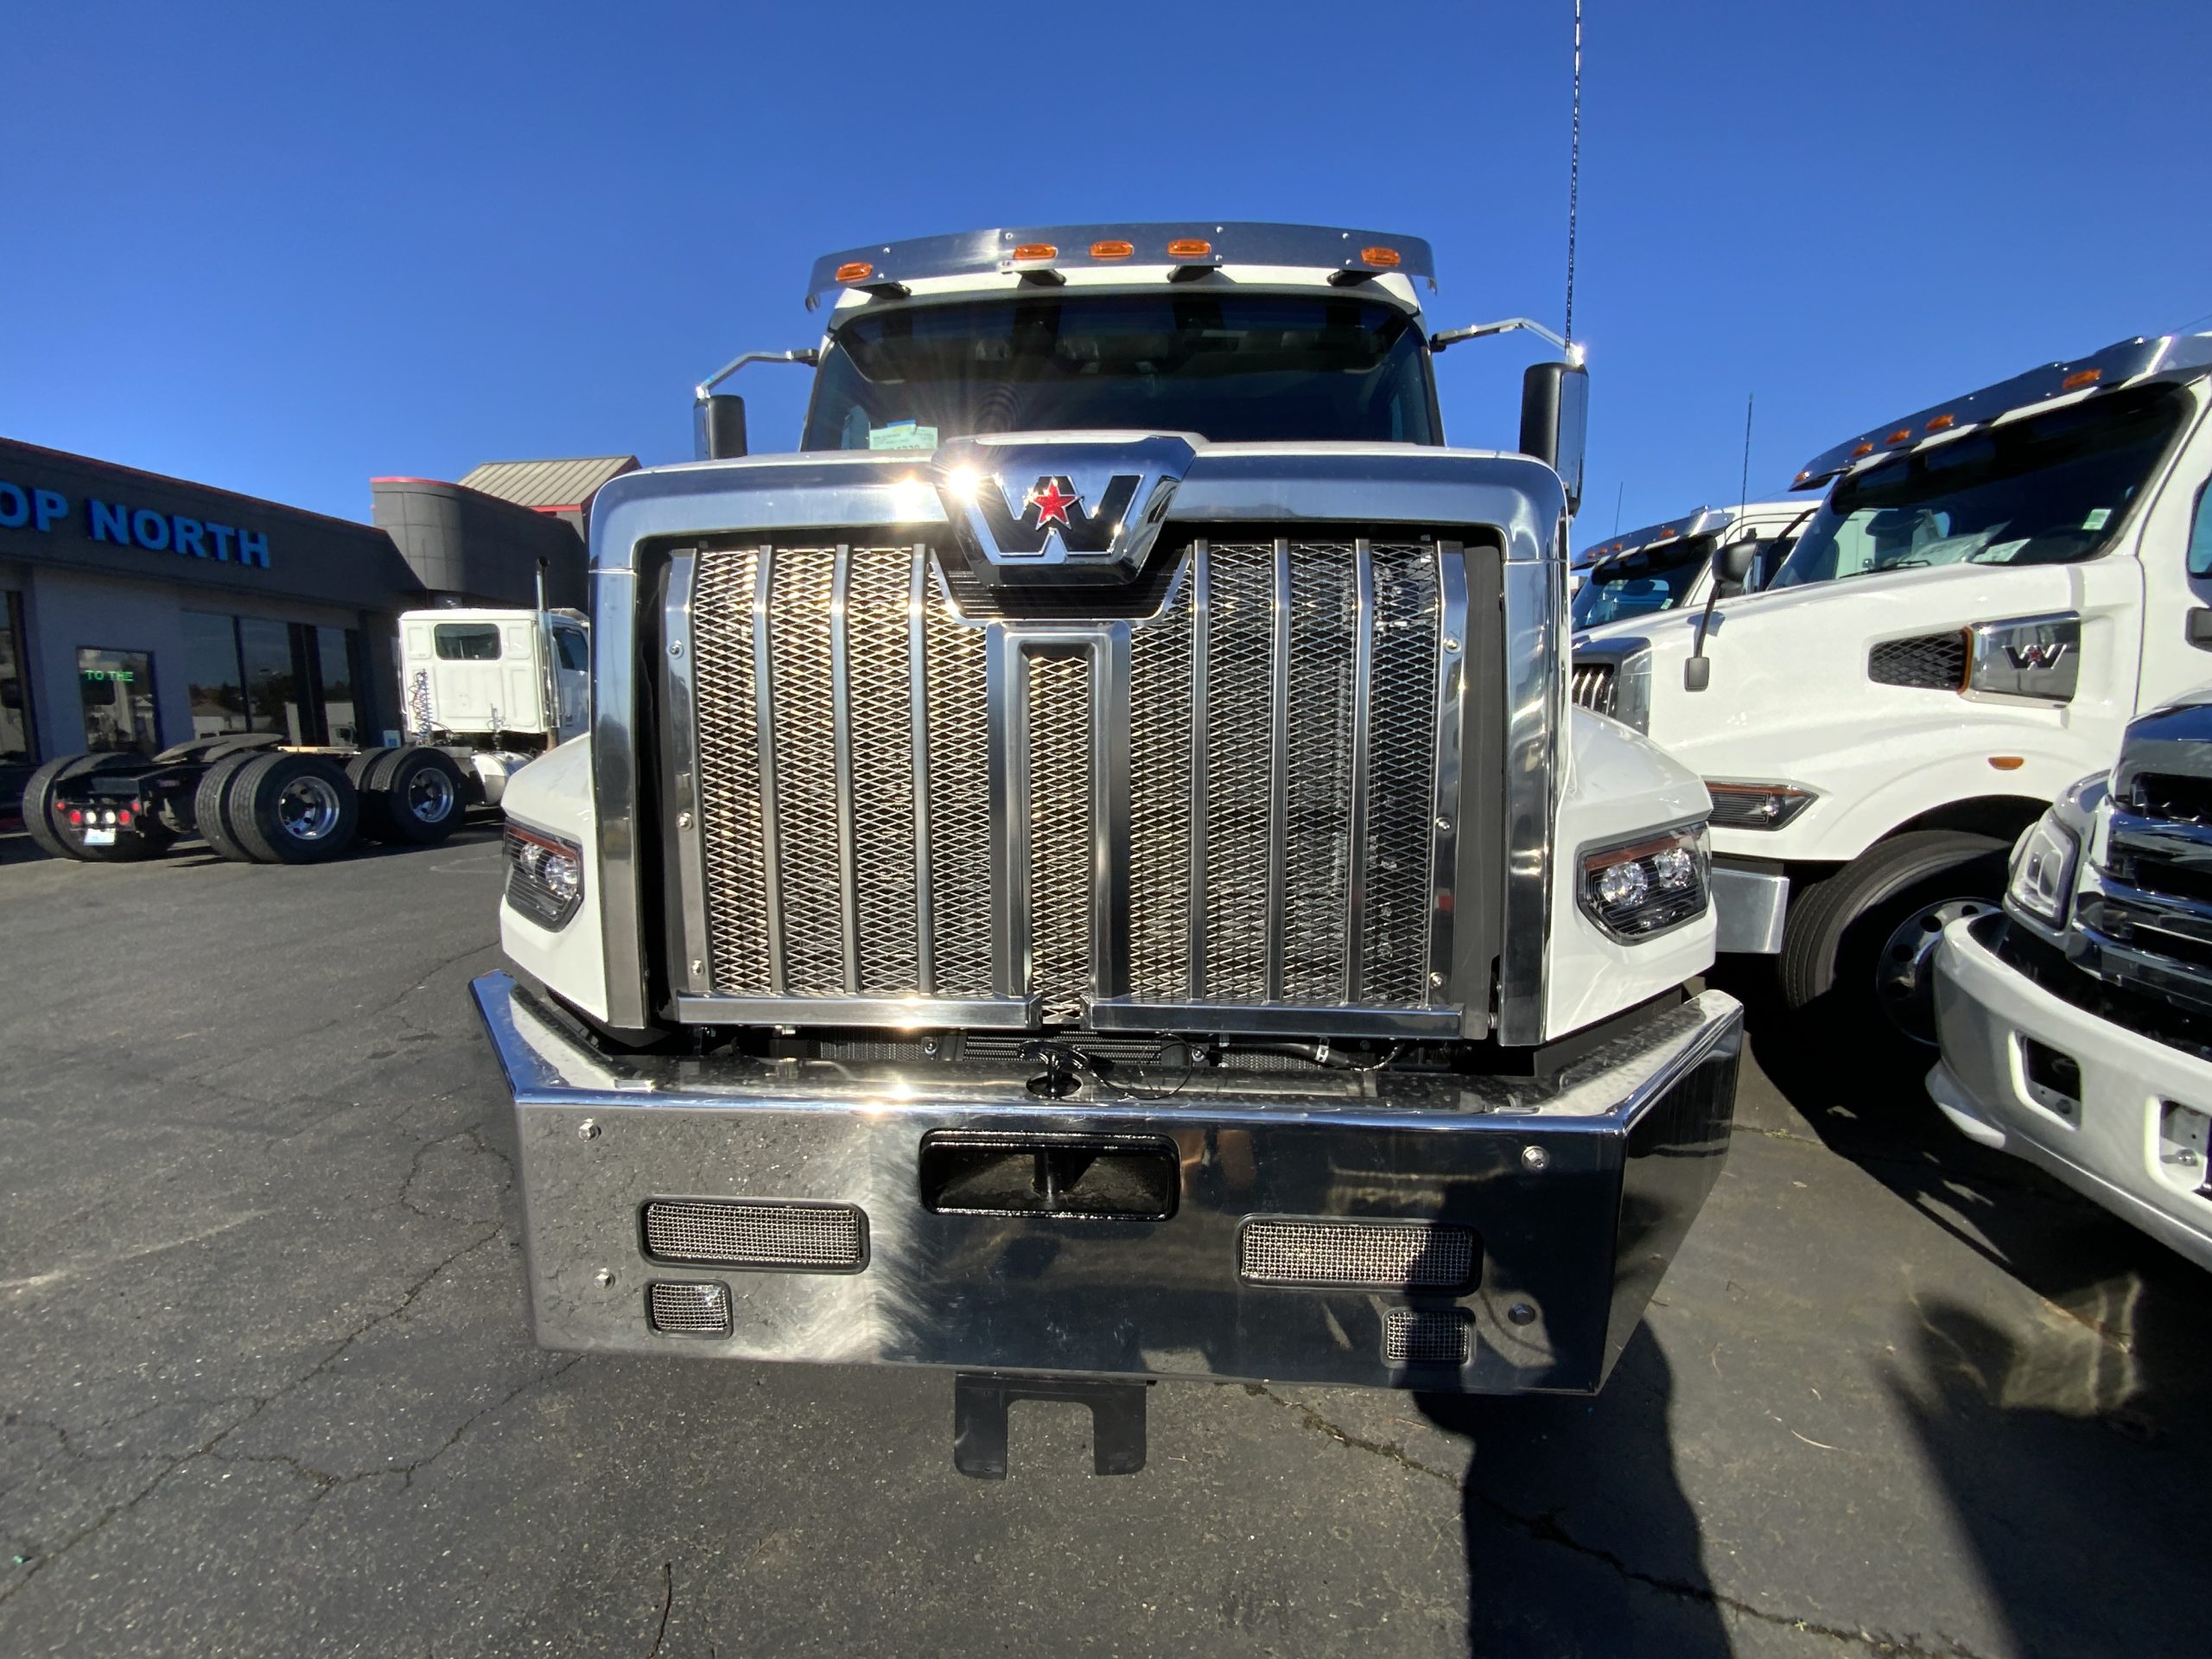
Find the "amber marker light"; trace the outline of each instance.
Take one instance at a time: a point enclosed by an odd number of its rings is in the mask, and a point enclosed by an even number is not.
[[[1911,437],[1910,428],[1901,428],[1891,433],[1885,442],[1893,444],[1905,442]]]
[[[850,284],[863,281],[873,274],[874,267],[869,262],[855,261],[842,264],[836,272],[836,281],[841,284]]]
[[[1946,413],[1931,418],[1923,429],[1929,434],[1951,429],[1955,423],[1955,414]]]
[[[1132,243],[1122,240],[1102,240],[1090,244],[1090,256],[1096,259],[1120,259],[1130,257],[1135,252]]]
[[[1016,262],[1052,260],[1058,257],[1058,251],[1056,245],[1048,244],[1029,244],[1017,246],[1011,256]]]
[[[1988,757],[1989,765],[1994,769],[2005,772],[2019,770],[2024,764],[2024,757],[2014,755],[1994,755]]]
[[[2101,368],[2089,368],[2075,372],[2067,376],[2062,380],[2062,389],[2068,391],[2079,389],[2097,384],[2101,378],[2102,372]]]
[[[1210,257],[1213,251],[1210,241],[1198,238],[1180,238],[1169,241],[1166,246],[1166,252],[1172,258],[1201,258]]]
[[[1870,440],[1856,445],[1852,453],[1854,457],[1862,457],[1873,452],[1874,445]]]
[[[1392,269],[1398,267],[1402,262],[1401,255],[1396,250],[1384,246],[1370,246],[1361,250],[1361,258],[1368,265],[1379,268]]]

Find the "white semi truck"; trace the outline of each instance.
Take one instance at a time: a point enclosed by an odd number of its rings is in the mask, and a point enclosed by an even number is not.
[[[2014,848],[2002,913],[1959,920],[1946,927],[1936,959],[1935,997],[1942,1055],[1927,1085],[1948,1120],[1974,1141],[2031,1160],[2202,1266],[2212,1269],[2212,687],[2189,701],[2148,715],[2130,726],[2114,767],[2072,785]],[[2212,525],[2200,504],[2197,546],[2212,547]]]
[[[156,754],[104,752],[60,758],[37,769],[24,787],[22,817],[31,839],[51,855],[94,862],[132,861],[161,855],[179,838],[198,836],[221,857],[238,861],[306,863],[337,857],[360,835],[385,842],[427,844],[444,840],[472,806],[498,806],[512,776],[550,746],[583,731],[588,708],[588,632],[584,616],[573,611],[442,608],[401,613],[397,656],[405,741],[397,746],[357,750],[294,745],[276,730],[200,736]]]
[[[613,480],[593,515],[594,724],[509,785],[514,861],[500,920],[508,968],[474,987],[516,1109],[537,1338],[566,1351],[948,1368],[956,1373],[956,1464],[1002,1476],[1007,1399],[1038,1395],[1090,1402],[1101,1473],[1141,1465],[1144,1382],[1158,1377],[1260,1378],[1472,1391],[1597,1389],[1719,1173],[1731,1123],[1741,1010],[1723,993],[1685,987],[1712,959],[1702,785],[1644,737],[1572,708],[1567,694],[1565,554],[1584,377],[1571,361],[1529,371],[1520,454],[1445,448],[1431,368],[1439,349],[1500,327],[1429,333],[1430,251],[1417,238],[1314,227],[1209,223],[990,231],[840,252],[817,265],[809,297],[833,302],[818,347],[766,355],[817,369],[800,453],[741,457],[741,409],[701,389],[709,461]]]
[[[2212,642],[2212,543],[2202,514],[2212,461],[2212,335],[2138,338],[1936,404],[1842,442],[1798,473],[1796,487],[1826,493],[1764,592],[1592,631],[1575,651],[1577,697],[1636,725],[1700,772],[1711,791],[1720,950],[1776,955],[1784,1001],[1829,1031],[1908,1050],[1935,1041],[1931,963],[1945,924],[1995,908],[2005,883],[2005,849],[2070,782],[2108,762],[2128,721],[2202,682]],[[1742,578],[1726,547],[1714,555],[1724,583]]]
[[[1572,619],[1580,651],[1586,632],[1665,612],[1701,608],[1713,593],[1716,581],[1713,556],[1719,544],[1745,543],[1753,566],[1744,591],[1754,591],[1771,576],[1815,508],[1801,499],[1753,502],[1732,508],[1704,507],[1678,518],[1609,538],[1580,556],[1584,581],[1573,595]]]

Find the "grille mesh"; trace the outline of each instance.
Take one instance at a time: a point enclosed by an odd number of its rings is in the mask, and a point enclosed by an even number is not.
[[[652,1201],[645,1205],[644,1227],[647,1254],[665,1261],[713,1265],[825,1271],[853,1271],[865,1260],[865,1220],[861,1210],[848,1205],[683,1201]]]
[[[1618,707],[1617,669],[1612,663],[1587,663],[1573,666],[1570,681],[1572,701],[1579,706],[1610,716],[1616,714]]]
[[[1868,677],[1875,683],[1898,686],[1956,690],[1964,683],[1967,648],[1964,632],[1956,631],[1877,643],[1869,650]]]
[[[1465,1365],[1468,1357],[1468,1325],[1465,1317],[1454,1311],[1394,1308],[1385,1314],[1383,1352],[1385,1362],[1396,1364],[1431,1364]]]
[[[648,1320],[655,1330],[670,1334],[727,1336],[733,1329],[728,1287],[718,1283],[653,1283],[648,1288]]]
[[[1091,883],[1092,768],[1090,664],[1088,656],[1035,658],[1029,664],[1030,819],[1028,848],[1033,988],[1042,996],[1047,1020],[1076,1018],[1091,988],[1090,920]]]
[[[1427,996],[1442,586],[1433,547],[1333,541],[1195,543],[1166,561],[1160,609],[1128,625],[1128,899],[1126,982],[1092,984],[1097,721],[1087,664],[1048,645],[1023,647],[1033,694],[1001,729],[1027,753],[994,756],[988,669],[993,627],[963,619],[927,550],[853,543],[705,550],[696,555],[692,622],[702,866],[712,988],[728,996],[1043,995],[1056,1020],[1077,1016],[1093,994],[1173,1001],[1339,1003],[1350,999],[1366,1005],[1420,1005]],[[1359,868],[1352,816],[1363,556],[1371,566],[1366,842]],[[1004,983],[994,920],[999,879],[1031,927],[1031,982]],[[1027,762],[1029,815],[1000,843],[992,824],[993,773],[1018,781]],[[994,861],[1026,853],[1030,887]],[[755,593],[765,600],[766,641],[756,639]],[[912,670],[918,635],[924,665],[918,700]],[[848,721],[836,715],[841,659]]]
[[[1254,1282],[1382,1289],[1459,1289],[1472,1282],[1475,1265],[1475,1235],[1470,1229],[1442,1224],[1262,1218],[1247,1223],[1239,1236],[1239,1272]]]

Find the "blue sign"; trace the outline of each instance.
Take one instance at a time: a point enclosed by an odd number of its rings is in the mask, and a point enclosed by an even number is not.
[[[265,569],[271,566],[266,535],[211,520],[87,498],[84,503],[83,532],[89,540]],[[71,502],[60,493],[42,487],[28,489],[0,479],[0,528],[31,528],[43,534],[72,518]]]

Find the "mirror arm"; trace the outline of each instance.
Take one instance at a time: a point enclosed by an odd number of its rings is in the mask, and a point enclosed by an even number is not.
[[[704,403],[715,387],[748,364],[759,361],[803,364],[810,366],[817,365],[820,359],[819,348],[810,347],[793,350],[752,352],[741,354],[695,386],[695,403]]]
[[[1523,317],[1502,320],[1443,331],[1431,336],[1427,344],[1433,352],[1440,352],[1454,343],[1523,329],[1532,332],[1561,351],[1570,363],[1578,366],[1583,362],[1584,352],[1535,320]]]

